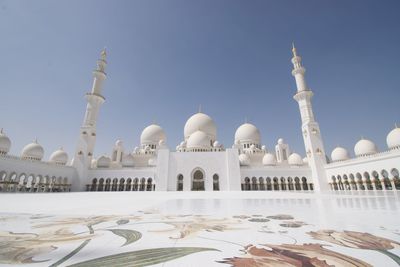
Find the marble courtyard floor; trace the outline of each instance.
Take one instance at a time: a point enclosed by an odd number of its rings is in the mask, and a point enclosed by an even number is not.
[[[387,191],[377,192],[333,192],[321,194],[305,192],[246,191],[242,192],[94,192],[86,193],[0,194],[0,265],[49,266],[249,266],[400,266],[400,193]]]

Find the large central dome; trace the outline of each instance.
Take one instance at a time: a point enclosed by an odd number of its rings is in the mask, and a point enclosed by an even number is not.
[[[184,136],[186,141],[193,133],[197,131],[201,131],[205,133],[211,140],[216,140],[216,126],[213,120],[207,115],[203,113],[199,112],[190,117],[187,121],[184,127]]]

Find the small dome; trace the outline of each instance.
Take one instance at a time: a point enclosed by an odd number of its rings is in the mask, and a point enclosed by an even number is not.
[[[304,157],[302,161],[303,161],[304,164],[308,164],[308,158],[306,157]]]
[[[331,158],[332,162],[343,161],[348,160],[349,159],[349,155],[346,149],[342,147],[337,147],[332,151],[331,156]]]
[[[260,133],[257,127],[252,124],[248,123],[244,123],[246,124],[243,124],[236,130],[235,135],[235,141],[246,142],[260,144],[261,140],[260,135]]]
[[[37,143],[37,141],[34,142],[29,144],[24,147],[21,154],[23,159],[37,160],[41,161],[44,155],[44,150],[42,146]]]
[[[283,138],[279,138],[277,142],[279,144],[284,144],[284,139]]]
[[[166,136],[163,129],[158,125],[154,124],[152,124],[144,129],[141,134],[140,140],[142,145],[145,144],[159,144],[159,141],[162,140],[166,141]]]
[[[66,165],[66,164],[68,161],[68,155],[61,147],[60,149],[53,152],[50,157],[49,160],[51,162],[62,165]]]
[[[210,148],[210,139],[207,135],[207,134],[202,131],[197,131],[190,135],[190,136],[188,140],[187,141],[187,148],[194,148],[205,149]]]
[[[115,144],[116,147],[122,147],[123,146],[123,142],[121,140],[117,140]]]
[[[159,140],[159,141],[158,145],[161,146],[165,146],[166,143],[164,139],[163,139]]]
[[[217,131],[216,130],[216,126],[212,118],[207,115],[203,113],[199,112],[190,117],[187,121],[184,127],[184,135],[185,139],[188,139],[191,135],[197,131],[201,131],[205,133],[207,135],[213,140],[217,139],[216,138]]]
[[[260,148],[264,151],[267,151],[266,146],[264,145]]]
[[[270,166],[275,166],[277,162],[275,157],[276,156],[270,153],[266,153],[263,157],[262,161],[263,165]]]
[[[133,167],[134,165],[134,157],[130,154],[126,154],[128,155],[124,155],[122,159],[122,166],[125,167]]]
[[[139,147],[135,147],[133,151],[133,153],[138,154],[140,151]]]
[[[251,159],[250,161],[250,157],[246,154],[240,154],[239,157],[239,162],[241,166],[246,166],[250,165]]]
[[[111,159],[109,157],[105,156],[101,156],[101,157],[97,159],[97,167],[100,168],[106,168],[110,167],[111,161]]]
[[[303,161],[300,155],[296,153],[292,153],[288,158],[288,161],[289,165],[294,165],[299,166],[303,165]]]
[[[215,141],[213,144],[214,149],[215,148],[217,148],[221,147],[221,144],[217,141]]]
[[[6,154],[10,151],[11,145],[11,141],[5,134],[1,128],[0,133],[0,154]]]
[[[378,151],[376,146],[371,140],[365,139],[360,139],[356,144],[354,148],[355,155],[358,157],[363,156],[371,155],[377,153],[377,151]]]
[[[397,127],[392,130],[391,130],[387,136],[386,140],[388,148],[391,149],[400,148],[400,128]]]

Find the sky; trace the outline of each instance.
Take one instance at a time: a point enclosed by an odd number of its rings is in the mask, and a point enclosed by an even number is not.
[[[373,140],[381,151],[386,150],[386,134],[399,122],[400,78],[400,1],[338,0],[275,0],[208,0],[196,1],[188,0],[44,1],[0,0],[0,126],[12,141],[11,154],[20,155],[22,148],[36,138],[45,150],[45,159],[61,146],[73,157],[86,107],[84,96],[92,88],[92,73],[101,50],[106,46],[108,65],[106,71],[108,75],[103,91],[106,101],[101,108],[97,124],[96,156],[110,154],[116,139],[123,140],[126,151],[132,151],[140,142],[140,133],[149,124],[157,122],[167,133],[167,144],[172,150],[183,138],[183,128],[187,119],[202,107],[202,111],[212,117],[217,126],[217,139],[228,148],[232,145],[235,131],[246,119],[258,127],[267,150],[273,150],[278,138],[282,137],[294,151],[304,155],[299,108],[293,97],[296,91],[295,81],[291,74],[291,46],[293,40],[306,68],[306,79],[310,88],[314,91],[313,105],[315,117],[319,123],[327,155],[339,144],[353,153],[354,144],[362,137]]]

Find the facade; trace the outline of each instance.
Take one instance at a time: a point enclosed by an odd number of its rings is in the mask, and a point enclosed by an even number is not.
[[[104,49],[93,73],[94,79],[91,92],[86,94],[87,106],[76,150],[72,160],[62,148],[54,152],[47,161],[43,161],[44,149],[37,141],[25,146],[20,156],[9,155],[11,144],[10,138],[1,130],[0,137],[0,191],[5,192],[54,192],[77,191],[219,191],[261,190],[272,191],[284,190],[293,191],[362,190],[400,190],[400,128],[395,127],[387,136],[388,150],[380,152],[372,141],[365,139],[358,141],[354,148],[356,158],[350,158],[346,149],[341,147],[334,148],[329,158],[326,154],[319,125],[315,118],[311,100],[314,93],[308,88],[305,78],[305,69],[293,45],[292,72],[298,89],[293,98],[298,102],[301,118],[301,133],[304,140],[305,158],[296,153],[291,153],[289,145],[281,138],[276,143],[275,150],[267,150],[262,143],[260,133],[256,126],[250,123],[243,124],[236,130],[232,147],[226,148],[218,142],[216,125],[210,116],[199,112],[190,117],[185,124],[182,142],[173,150],[167,146],[167,137],[160,125],[152,124],[144,129],[140,138],[140,145],[131,152],[126,151],[121,140],[117,140],[109,156],[94,157],[96,138],[96,123],[98,119],[99,110],[105,99],[102,94],[103,84],[106,78],[106,53]]]

